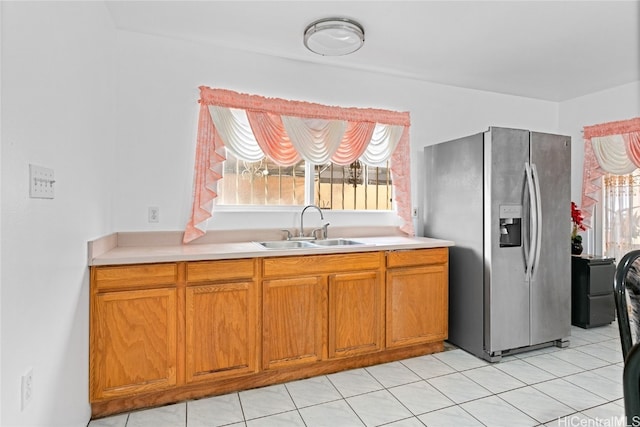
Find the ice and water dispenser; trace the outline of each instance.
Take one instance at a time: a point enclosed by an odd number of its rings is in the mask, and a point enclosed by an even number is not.
[[[521,227],[522,219],[522,205],[499,205],[499,213],[500,247],[517,247],[521,246],[522,240],[522,231]]]

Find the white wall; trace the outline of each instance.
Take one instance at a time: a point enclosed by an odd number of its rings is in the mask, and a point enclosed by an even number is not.
[[[559,108],[559,123],[560,131],[572,136],[572,200],[581,205],[582,180],[584,153],[584,144],[581,132],[584,126],[589,126],[609,122],[629,119],[640,116],[640,80],[635,82],[584,96],[560,103]],[[595,227],[585,234],[585,253],[601,254],[602,245],[601,232],[601,215],[597,216],[600,210],[596,210]]]
[[[413,203],[421,206],[421,148],[433,143],[485,130],[490,126],[505,126],[551,132],[557,131],[557,103],[456,88],[413,80],[318,65],[241,52],[204,44],[118,31],[118,129],[117,133],[118,177],[115,204],[115,229],[120,230],[182,230],[186,224],[190,209],[199,92],[198,86],[203,85],[272,97],[316,102],[331,105],[380,108],[410,112],[412,119],[411,137],[412,153]],[[219,214],[210,222],[209,228],[239,228],[248,225],[266,227],[288,227],[293,225],[293,215],[266,216],[258,214],[241,216]],[[148,206],[159,206],[161,223],[151,225],[147,221]],[[345,225],[354,221],[343,217],[330,219],[332,226]],[[360,215],[358,222],[369,219]]]
[[[87,241],[111,232],[110,179],[114,179],[114,110],[115,102],[114,57],[115,31],[103,2],[0,2],[2,35],[2,120],[1,195],[2,199],[1,288],[1,392],[2,416],[0,423],[3,427],[26,426],[86,426],[90,415],[88,399],[88,294]],[[55,200],[30,199],[28,189],[28,164],[35,164],[53,168],[55,172]],[[23,412],[20,408],[20,378],[29,368],[33,368],[33,399]]]

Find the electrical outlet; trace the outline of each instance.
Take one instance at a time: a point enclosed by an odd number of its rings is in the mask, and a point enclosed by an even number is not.
[[[159,221],[159,208],[157,207],[149,207],[148,210],[148,222],[151,223],[158,223]]]
[[[21,410],[24,411],[28,404],[31,402],[33,394],[33,369],[29,367],[29,369],[21,378]]]
[[[416,218],[418,215],[418,208],[415,208],[415,206],[412,210],[412,217]]]
[[[30,164],[29,167],[29,194],[31,198],[37,198],[54,199],[54,184],[55,182],[53,169],[43,167]]]

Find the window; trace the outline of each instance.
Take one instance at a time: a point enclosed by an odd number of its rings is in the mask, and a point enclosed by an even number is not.
[[[605,247],[604,254],[619,259],[626,253],[635,249],[640,249],[640,170],[636,169],[632,173],[625,175],[606,174],[603,178],[604,182],[603,190],[604,194],[604,222],[603,227]]]
[[[322,208],[348,210],[391,210],[391,179],[388,161],[385,167],[375,167],[366,165],[357,160],[346,166],[342,166],[331,163],[314,166],[314,203]]]
[[[267,158],[254,162],[250,162],[238,159],[227,150],[223,170],[223,177],[217,186],[219,191],[217,205],[267,206],[305,205],[305,162],[301,161],[292,166],[284,167],[276,164]]]
[[[223,170],[223,178],[219,183],[217,204],[223,206],[301,206],[307,204],[306,200],[313,200],[313,203],[325,209],[340,210],[391,210],[391,177],[388,161],[385,167],[377,167],[369,166],[357,161],[345,166],[329,163],[314,165],[301,161],[292,166],[279,166],[267,158],[254,162],[240,160],[227,150]]]
[[[185,244],[206,234],[208,220],[213,216],[214,205],[267,206],[315,203],[330,209],[371,209],[388,211],[391,207],[391,188],[393,184],[394,206],[401,221],[400,230],[410,235],[414,234],[411,216],[410,170],[409,113],[370,108],[341,107],[243,94],[223,89],[214,89],[202,86],[200,90],[200,111],[197,136],[192,208],[183,238]],[[224,154],[226,150],[234,154],[236,159]],[[394,173],[392,184],[389,171],[392,167]],[[267,159],[274,159],[273,165]]]
[[[620,259],[624,253],[640,247],[640,196],[637,192],[640,188],[640,174],[637,170],[640,166],[640,116],[632,119],[605,123],[583,127],[584,145],[583,179],[582,192],[582,208],[585,215],[585,224],[599,230],[601,225],[601,233],[594,234],[594,240],[597,244],[598,234],[603,237],[604,255]],[[604,219],[601,223],[590,224],[591,211],[597,203],[600,195],[603,201],[602,208]],[[595,253],[599,253],[599,247],[594,244]]]

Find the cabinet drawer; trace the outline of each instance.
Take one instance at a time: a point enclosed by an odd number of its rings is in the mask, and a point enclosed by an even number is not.
[[[613,296],[613,292],[607,295],[595,296],[588,296],[588,316],[587,323],[589,327],[604,325],[613,322],[615,315],[615,305]]]
[[[169,263],[165,264],[134,265],[105,267],[94,267],[94,283],[98,291],[145,287],[158,287],[175,284],[177,280],[178,271],[176,263]]]
[[[383,252],[367,252],[362,253],[334,254],[330,255],[296,256],[290,257],[268,258],[264,259],[263,264],[263,273],[264,277],[273,277],[287,275],[327,274],[348,271],[354,271],[373,270],[383,267]]]
[[[418,249],[414,250],[392,251],[387,253],[387,267],[389,268],[410,266],[434,264],[443,264],[448,262],[448,248],[436,248],[432,249]]]
[[[613,284],[615,272],[615,266],[612,264],[589,265],[589,276],[590,276],[588,293],[592,295],[597,294],[607,294],[613,292]]]
[[[191,283],[196,282],[205,282],[225,280],[246,279],[250,279],[254,277],[256,270],[256,266],[257,260],[253,259],[241,259],[239,260],[228,260],[201,262],[193,262],[187,264],[187,282]]]

